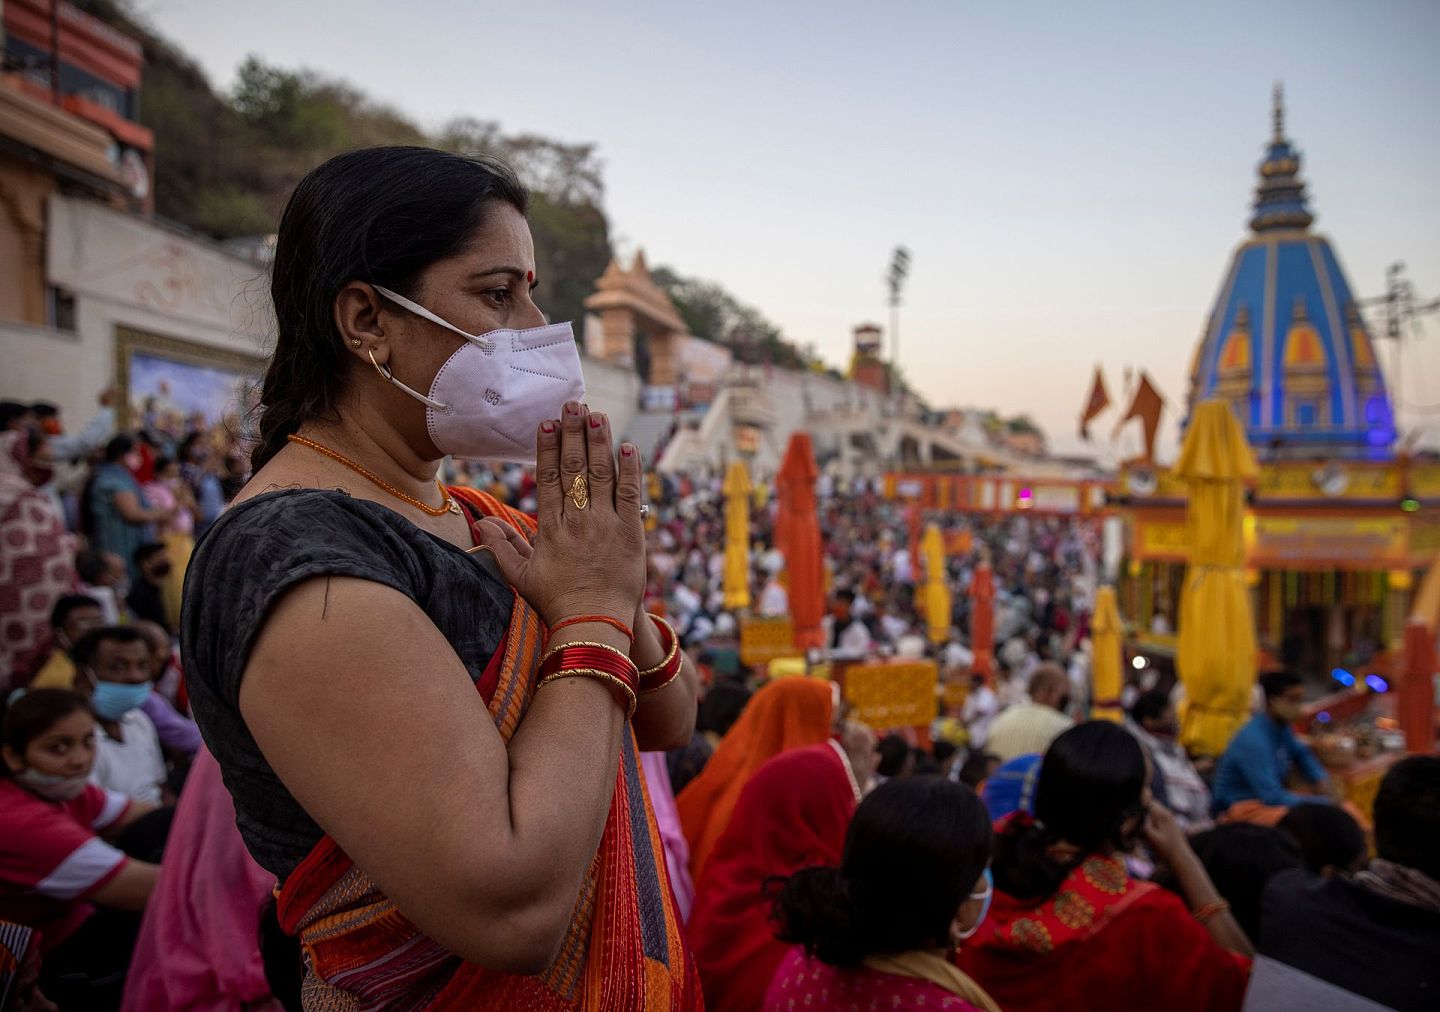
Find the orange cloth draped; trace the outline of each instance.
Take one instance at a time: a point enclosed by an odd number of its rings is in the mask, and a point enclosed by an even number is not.
[[[970,617],[970,647],[974,655],[973,672],[989,678],[994,676],[994,585],[992,571],[988,562],[982,562],[974,572],[969,590],[972,601]]]
[[[699,1007],[699,982],[682,931],[666,871],[661,840],[645,789],[635,739],[626,727],[612,802],[597,852],[578,895],[570,928],[555,961],[541,974],[530,976],[493,971],[465,962],[422,934],[341,850],[326,836],[285,881],[277,899],[281,927],[300,938],[308,964],[303,997],[306,1012],[345,1012],[365,1008],[452,1010],[484,1008],[570,1012],[628,1009],[687,1010]],[[533,697],[546,631],[537,613],[518,594],[505,639],[477,685],[503,739],[510,740]],[[529,539],[535,535],[534,520],[473,489],[451,488],[451,494],[485,514],[506,520]]]
[[[814,485],[818,475],[809,433],[797,432],[790,439],[777,479],[779,494],[779,513],[777,517],[776,540],[786,560],[790,614],[793,620],[795,648],[800,651],[825,645],[821,622],[824,611],[824,577],[822,561],[822,543]]]
[[[680,792],[676,804],[691,853],[691,872],[697,883],[714,846],[729,823],[745,783],[762,764],[785,750],[824,743],[830,735],[833,707],[831,682],[805,678],[789,678],[769,683],[754,695],[731,730],[723,738],[701,773]]]

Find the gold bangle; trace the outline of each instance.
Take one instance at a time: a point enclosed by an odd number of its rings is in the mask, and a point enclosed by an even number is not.
[[[628,702],[625,717],[627,721],[633,716],[638,704],[634,690],[621,679],[607,672],[591,668],[563,668],[542,678],[536,687],[536,691],[553,681],[573,677],[588,677],[603,681],[621,690]]]
[[[640,671],[638,676],[642,679],[661,673],[674,659],[680,648],[679,638],[672,626],[665,618],[650,613],[647,617],[652,621],[664,627],[670,634],[670,647],[664,659],[658,664],[653,667]]]
[[[674,682],[680,673],[681,668],[677,668],[671,675],[662,682],[648,687],[642,687],[639,691],[639,695],[643,697],[660,691],[664,689]]]
[[[541,668],[554,655],[566,649],[573,647],[592,647],[607,650],[617,655],[633,666],[634,662],[628,653],[609,644],[593,641],[571,641],[551,648],[543,655],[540,664]]]

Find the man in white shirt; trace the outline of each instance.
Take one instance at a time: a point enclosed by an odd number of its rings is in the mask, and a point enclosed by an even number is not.
[[[999,702],[997,694],[982,675],[973,675],[970,690],[966,697],[961,713],[961,720],[968,730],[969,746],[972,751],[985,750],[989,740],[990,732],[999,708]]]
[[[96,755],[90,778],[94,784],[147,804],[160,805],[166,770],[155,724],[139,709],[151,692],[152,659],[149,645],[140,631],[126,625],[96,629],[85,635],[75,647],[74,658],[78,670],[77,689],[88,694],[102,732],[97,737]]]
[[[847,588],[837,592],[829,615],[825,616],[823,623],[827,643],[831,651],[838,655],[850,657],[862,657],[868,655],[874,648],[873,638],[865,624],[854,615],[853,610],[856,599],[854,591]]]
[[[758,609],[760,614],[765,617],[781,617],[789,613],[788,593],[780,581],[777,573],[771,573],[766,581],[759,600]]]
[[[1051,663],[1038,665],[1030,679],[1028,699],[1002,712],[990,728],[987,749],[1005,762],[1023,755],[1045,752],[1052,741],[1074,724],[1063,712],[1066,703],[1068,678],[1064,670]]]

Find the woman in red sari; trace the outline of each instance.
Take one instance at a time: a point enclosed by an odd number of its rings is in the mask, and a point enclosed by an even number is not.
[[[304,950],[306,1009],[690,1009],[699,987],[680,931],[637,753],[686,743],[693,727],[695,674],[667,628],[640,610],[645,573],[641,462],[634,445],[615,446],[607,418],[584,407],[578,353],[568,324],[547,325],[531,294],[538,283],[523,186],[503,164],[420,148],[372,148],[336,156],[298,184],[279,225],[271,285],[278,336],[263,392],[254,477],[196,547],[186,585],[182,643],[193,708],[232,798],[245,847],[279,882],[277,920]],[[444,456],[536,462],[538,518],[526,518],[482,494],[442,487],[435,477]]]
[[[875,763],[853,762],[841,744],[832,739],[826,743],[784,752],[765,763],[745,784],[725,832],[720,837],[698,883],[695,904],[687,928],[701,978],[708,1012],[749,1012],[756,1009],[788,945],[776,940],[770,918],[773,899],[765,887],[775,877],[785,877],[804,867],[838,863],[849,821]],[[861,738],[873,757],[875,735],[867,730]]]
[[[1018,811],[1000,823],[993,866],[996,891],[990,916],[958,955],[957,965],[981,982],[1006,1012],[1111,1012],[1116,1009],[1158,1009],[1167,1012],[1222,1012],[1241,1008],[1253,950],[1169,812],[1148,797],[1149,768],[1137,741],[1116,724],[1095,721],[1075,726],[1054,741],[1041,763],[1033,817]],[[1122,855],[1143,833],[1158,856],[1173,868],[1186,901],[1151,883],[1130,878]]]

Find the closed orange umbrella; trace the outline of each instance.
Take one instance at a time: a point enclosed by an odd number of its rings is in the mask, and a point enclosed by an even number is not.
[[[992,571],[988,560],[982,560],[973,575],[969,590],[972,601],[970,618],[971,648],[974,655],[973,671],[988,678],[994,676],[994,601],[995,591]]]
[[[818,474],[809,433],[797,432],[792,435],[778,473],[779,513],[777,520],[777,542],[786,560],[790,611],[794,628],[794,644],[799,651],[822,646],[824,639],[821,623],[824,611],[824,583],[818,509],[814,487]]]

